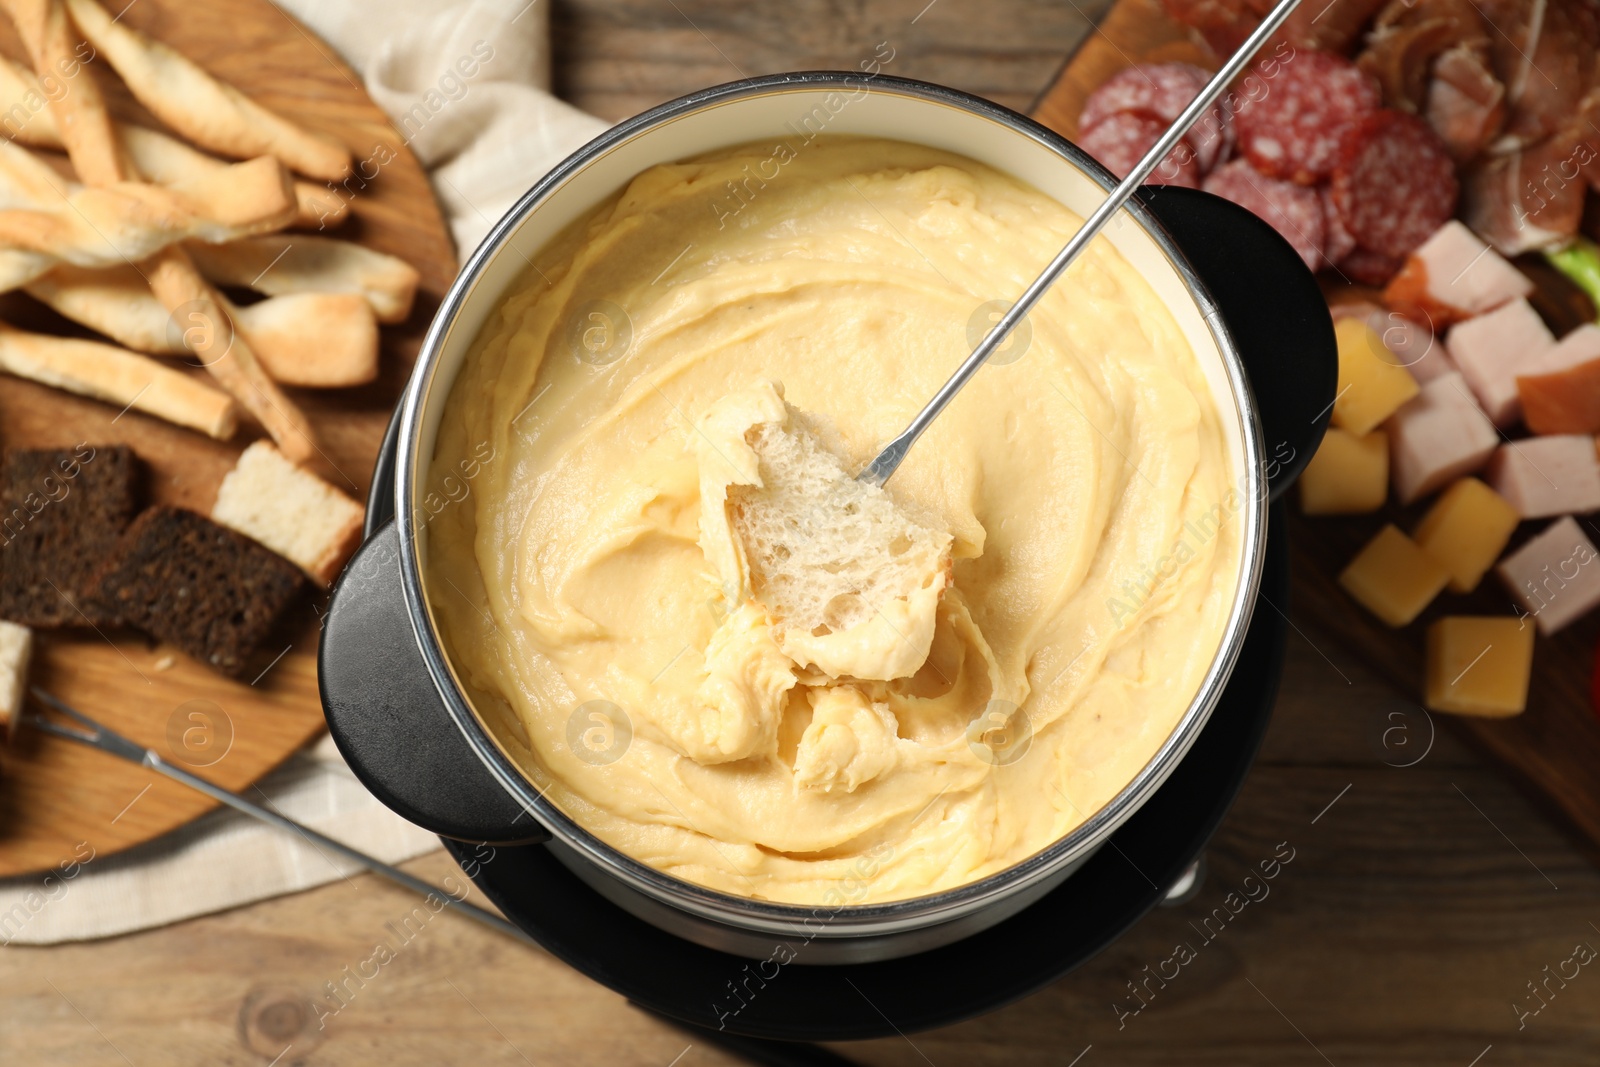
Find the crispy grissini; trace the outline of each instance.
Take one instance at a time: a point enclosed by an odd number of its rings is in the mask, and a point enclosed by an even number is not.
[[[59,72],[74,71],[70,86],[60,99],[79,94],[93,97],[88,107],[58,108],[51,102],[56,129],[82,181],[91,185],[106,185],[126,178],[109,113],[105,108],[91,69],[81,61],[76,50],[80,37],[61,0],[0,0],[0,5],[10,14],[36,71],[43,71],[54,76]]]
[[[261,362],[271,377],[284,385],[312,388],[339,388],[369,383],[377,378],[379,359],[379,326],[370,306],[361,295],[349,293],[302,293],[277,296],[240,308],[227,304],[227,309],[255,347]]]
[[[190,348],[216,380],[269,431],[285,455],[298,462],[310,462],[321,455],[312,430],[304,415],[260,365],[246,337],[237,331],[227,316],[221,298],[201,276],[181,248],[169,246],[153,254],[141,267],[157,299],[183,324],[199,322],[202,328],[191,331]],[[101,184],[137,179],[137,173],[119,150],[92,67],[81,68],[71,90],[49,104],[59,128],[94,131],[96,135],[65,139],[75,171],[86,180]],[[45,50],[35,56],[36,71],[52,69],[63,57]],[[57,47],[71,48],[70,35],[60,39]],[[109,24],[109,16],[92,3],[96,14]],[[47,0],[57,6],[63,0]],[[119,28],[112,24],[111,37]]]
[[[159,131],[128,123],[114,123],[124,153],[142,178],[160,185],[171,185],[228,168],[228,163]],[[15,141],[42,148],[65,149],[64,144],[47,103],[49,96],[32,71],[0,56],[0,120]],[[293,184],[297,207],[293,225],[321,230],[339,224],[349,216],[349,202],[336,192],[309,181],[295,180]]]
[[[381,323],[402,322],[410,312],[419,278],[417,270],[403,260],[348,241],[301,234],[267,234],[216,246],[190,242],[185,246],[204,276],[220,284],[249,288],[268,295],[307,292],[340,292],[361,294],[368,300]]]
[[[305,387],[334,388],[363,384],[376,378],[378,362],[378,324],[368,302],[357,293],[291,293],[239,307],[225,301],[224,308],[249,338],[261,365],[280,384]],[[184,328],[151,293],[145,279],[132,267],[93,270],[64,265],[28,285],[25,291],[67,318],[91,328],[132,349],[162,355],[189,355],[184,339]]]
[[[136,181],[124,181],[101,187],[87,187],[69,183],[45,196],[17,197],[24,183],[14,163],[28,152],[8,142],[0,142],[0,216],[0,244],[46,254],[80,266],[112,266],[138,260],[180,240],[226,241],[280,227],[294,212],[294,201],[279,162],[267,157],[230,167],[228,173],[193,180],[182,187],[166,188]]]
[[[254,102],[236,89],[218,81],[180,53],[113,18],[94,0],[65,0],[71,17],[79,30],[121,76],[140,103],[165,124],[202,147],[236,159],[272,154],[294,170],[309,176],[332,181],[342,180],[350,171],[350,152],[332,138],[307,130]]]
[[[268,430],[283,453],[298,463],[312,463],[320,453],[312,428],[296,404],[288,398],[261,365],[246,335],[240,332],[228,316],[221,296],[202,278],[182,249],[171,245],[143,263],[153,294],[188,330],[187,341],[196,358]]]
[[[0,324],[0,371],[57,388],[102,400],[119,407],[140,411],[223,440],[231,437],[237,428],[234,403],[227,394],[196,377],[135,352],[99,342],[37,334]]]

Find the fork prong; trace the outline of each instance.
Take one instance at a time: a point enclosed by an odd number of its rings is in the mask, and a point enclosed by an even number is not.
[[[82,742],[134,763],[145,763],[152,756],[149,750],[77,710],[36,685],[29,689],[36,700],[73,720],[84,728],[83,732],[41,718],[37,723],[44,732]]]
[[[42,703],[55,710],[75,720],[84,726],[97,732],[103,732],[105,728],[98,723],[58,698],[37,686],[31,686],[30,690],[33,696]]]
[[[21,721],[23,725],[47,734],[92,745],[97,745],[97,738],[93,735],[35,714],[22,715]]]

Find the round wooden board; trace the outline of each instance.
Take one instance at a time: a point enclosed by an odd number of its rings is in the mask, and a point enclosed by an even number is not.
[[[323,450],[353,496],[364,499],[383,430],[413,364],[423,333],[456,269],[451,241],[422,169],[351,71],[305,28],[265,0],[213,0],[197,5],[174,0],[144,0],[125,9],[124,22],[157,37],[270,108],[341,139],[359,161],[376,160],[344,187],[353,218],[331,233],[403,257],[422,271],[417,305],[405,324],[383,327],[381,380],[360,389],[297,393],[321,438]],[[273,648],[288,649],[275,663],[268,649],[259,679],[234,682],[134,632],[41,634],[32,680],[120,732],[229,789],[241,792],[318,734],[324,724],[316,683],[317,599],[307,603]],[[24,731],[0,757],[0,876],[43,870],[80,857],[88,847],[99,857],[155,838],[214,808],[214,801],[153,773],[75,744]],[[145,499],[209,511],[218,484],[244,446],[260,434],[252,427],[225,444],[147,417],[8,377],[0,377],[0,447],[65,447],[81,442],[129,444],[146,464]],[[21,324],[71,328],[12,295],[0,314]],[[103,66],[101,79],[119,113],[139,113]],[[22,54],[8,25],[0,34],[0,50],[18,58]]]

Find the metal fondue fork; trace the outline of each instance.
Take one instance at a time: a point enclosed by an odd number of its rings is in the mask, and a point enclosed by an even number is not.
[[[529,935],[502,917],[465,902],[423,880],[346,845],[165,761],[159,754],[120,735],[35,686],[30,692],[38,702],[76,721],[84,730],[33,714],[23,716],[23,722],[47,734],[84,744],[132,763],[147,767],[263,822],[296,833],[318,848],[334,852],[393,882],[422,895],[440,898],[445,905],[502,933],[531,944]]]
[[[1300,0],[1281,0],[1153,146],[1030,285],[902,433],[890,441],[856,477],[861,481],[881,487],[899,466],[914,443],[1071,264],[1201,116],[1297,6]]]

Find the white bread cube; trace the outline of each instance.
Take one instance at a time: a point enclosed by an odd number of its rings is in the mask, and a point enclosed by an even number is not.
[[[1420,393],[1400,408],[1386,424],[1390,440],[1391,479],[1400,502],[1411,502],[1479,469],[1492,455],[1501,438],[1475,402],[1461,374],[1451,372],[1440,376],[1422,386]]]
[[[1595,440],[1587,434],[1532,437],[1501,446],[1490,460],[1487,479],[1491,487],[1515,507],[1524,520],[1590,512],[1600,509],[1600,463],[1596,457]]]
[[[23,704],[32,649],[32,632],[26,627],[0,619],[0,738],[6,737],[14,730]]]
[[[1512,594],[1533,617],[1541,633],[1548,635],[1556,632],[1600,605],[1600,565],[1594,545],[1571,516],[1564,516],[1502,561],[1496,571]]]
[[[1446,345],[1451,356],[1477,397],[1483,409],[1496,426],[1504,428],[1513,425],[1521,414],[1516,376],[1555,344],[1555,339],[1538,314],[1525,299],[1517,299],[1491,312],[1455,325],[1447,334]]]
[[[328,483],[288,461],[270,442],[261,439],[247,448],[222,483],[210,517],[215,521],[243,533],[300,566],[323,586],[329,585],[361,540],[364,509]]]

